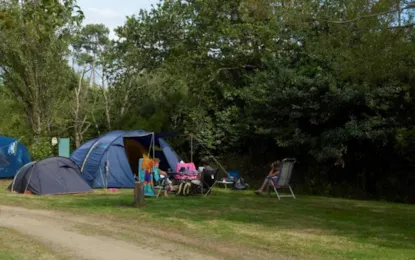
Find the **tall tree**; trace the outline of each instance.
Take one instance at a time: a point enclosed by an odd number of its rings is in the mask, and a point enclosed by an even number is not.
[[[38,2],[26,1],[3,1],[0,7],[1,16],[0,23],[0,70],[5,86],[22,105],[34,135],[39,135],[51,132],[56,122],[55,111],[63,109],[61,100],[67,96],[67,91],[73,86],[74,80],[73,74],[67,63],[68,48],[70,41],[70,31],[73,25],[81,22],[83,16],[75,1],[71,0],[58,1],[47,0]]]
[[[91,79],[90,86],[95,85],[95,75],[97,72],[96,67],[101,66],[104,60],[102,55],[109,43],[109,29],[105,25],[101,24],[89,24],[81,28],[80,32],[76,35],[75,40],[73,46],[76,52],[77,59],[80,64],[87,64],[91,66]]]
[[[92,97],[97,94],[93,90],[96,86],[100,86],[101,92],[103,95],[107,125],[107,129],[111,129],[110,110],[109,105],[108,90],[105,83],[105,75],[104,71],[105,65],[105,61],[103,53],[109,44],[109,29],[102,24],[89,24],[80,29],[75,38],[73,45],[75,61],[80,68],[78,85],[74,92],[73,112],[72,114],[76,148],[80,145],[84,135],[92,124],[98,125],[94,116],[97,104],[97,97]],[[85,85],[85,75],[90,71],[89,85]],[[97,74],[101,77],[101,84],[97,84],[96,79]]]
[[[413,123],[405,110],[412,110],[411,99],[413,89],[414,45],[410,37],[414,21],[413,12],[403,8],[409,1],[296,1],[274,0],[185,1],[165,0],[148,12],[142,11],[136,16],[128,18],[125,25],[117,30],[120,41],[116,44],[122,64],[117,70],[122,75],[127,71],[141,71],[145,68],[150,74],[162,69],[169,80],[160,83],[163,89],[168,89],[173,85],[182,86],[184,90],[180,105],[169,111],[171,122],[178,121],[179,131],[192,131],[210,148],[218,154],[244,153],[254,160],[267,160],[267,155],[278,156],[278,151],[283,151],[307,162],[311,169],[316,165],[325,170],[309,170],[313,174],[304,178],[309,184],[318,182],[324,185],[345,181],[359,185],[355,188],[378,194],[379,186],[389,183],[391,178],[382,172],[381,167],[393,167],[377,162],[374,150],[386,158],[395,155],[397,134],[407,122],[412,129]],[[354,173],[344,177],[344,166]],[[399,10],[406,13],[399,17]],[[402,130],[400,137],[406,136]]]

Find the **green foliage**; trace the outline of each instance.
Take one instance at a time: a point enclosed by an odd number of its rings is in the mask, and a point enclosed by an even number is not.
[[[28,130],[27,132],[28,126],[27,121],[21,116],[24,112],[21,106],[15,100],[9,92],[4,88],[0,86],[0,110],[3,116],[0,119],[0,135],[6,135],[15,137],[19,138],[22,136],[28,136]]]
[[[415,181],[412,169],[415,165],[414,135],[415,57],[414,11],[406,8],[406,1],[306,1],[234,0],[188,1],[166,0],[147,11],[142,10],[127,19],[124,25],[116,29],[118,40],[108,41],[108,29],[101,25],[78,27],[82,14],[72,15],[77,8],[71,0],[59,4],[48,0],[38,7],[27,2],[23,5],[2,5],[1,36],[7,40],[0,43],[1,78],[7,92],[0,98],[0,107],[10,114],[10,120],[0,119],[0,130],[18,135],[46,133],[73,137],[77,146],[83,141],[112,129],[137,129],[191,133],[212,153],[232,165],[243,167],[243,173],[253,179],[262,178],[270,161],[283,157],[295,157],[300,161],[295,181],[312,193],[324,190],[327,195],[362,196],[407,201],[415,201],[415,193],[409,188]],[[70,44],[73,48],[71,55],[82,70],[77,73],[65,64]],[[189,142],[180,140],[177,149],[188,153]],[[200,144],[196,149],[196,157],[204,155]],[[61,14],[53,18],[49,16],[51,11]],[[21,41],[22,31],[28,36]],[[16,19],[27,12],[24,19]]]
[[[165,111],[171,122],[170,128],[177,131],[194,133],[214,154],[230,157],[234,154],[245,154],[258,164],[258,154],[262,154],[261,163],[267,163],[268,158],[264,151],[268,151],[275,157],[295,156],[306,164],[302,170],[320,164],[327,165],[324,174],[311,171],[312,180],[331,179],[323,186],[338,187],[337,182],[359,183],[355,190],[364,190],[379,197],[380,186],[389,184],[394,185],[378,161],[378,156],[393,157],[395,152],[388,152],[398,139],[402,145],[405,136],[403,124],[412,123],[406,111],[412,110],[413,76],[415,47],[410,31],[413,14],[407,11],[405,15],[395,16],[396,3],[386,1],[371,3],[360,1],[334,2],[300,2],[284,1],[280,4],[273,4],[269,1],[234,0],[230,1],[165,1],[148,12],[142,10],[138,15],[129,18],[124,26],[117,29],[117,33],[121,40],[115,44],[119,59],[118,64],[139,71],[146,70],[150,73],[163,68],[165,73],[161,78],[168,78],[169,86],[159,81],[159,86],[166,89],[175,83],[185,86],[186,92],[177,106]],[[397,22],[408,27],[394,28]],[[156,107],[163,107],[157,101],[160,97],[154,100]],[[301,181],[308,185],[309,180],[303,177]],[[350,176],[345,177],[343,171],[348,171]],[[336,194],[332,187],[328,193]],[[372,187],[367,182],[378,183]]]
[[[29,1],[24,1],[20,4],[16,1],[9,1],[0,5],[0,11],[5,18],[0,20],[0,57],[0,71],[5,86],[23,109],[33,134],[39,135],[56,131],[54,111],[63,109],[61,105],[67,96],[68,90],[73,82],[73,73],[68,66],[66,57],[71,36],[71,28],[81,21],[83,13],[77,12],[78,8],[73,0],[59,1],[41,1],[35,4]]]
[[[35,139],[34,139],[28,147],[31,157],[32,160],[34,161],[43,159],[54,155],[53,151],[53,147],[51,144],[51,139],[48,137],[39,137]]]
[[[75,35],[74,40],[72,44],[75,50],[75,55],[77,56],[77,60],[79,64],[90,64],[95,63],[99,64],[101,59],[102,59],[101,54],[105,51],[105,47],[109,44],[109,29],[102,24],[89,24],[81,28],[79,32]]]

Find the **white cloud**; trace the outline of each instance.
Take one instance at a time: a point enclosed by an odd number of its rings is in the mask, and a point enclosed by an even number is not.
[[[90,7],[92,8],[88,8],[88,10],[99,15],[100,16],[107,18],[111,18],[122,17],[122,15],[121,14],[117,12],[112,9],[108,8],[104,8],[100,9],[101,8],[96,8]]]

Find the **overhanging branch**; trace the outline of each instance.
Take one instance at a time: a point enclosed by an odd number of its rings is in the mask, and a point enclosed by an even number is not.
[[[360,16],[353,19],[341,21],[326,21],[327,23],[340,24],[345,24],[359,21],[360,20],[368,18],[375,17],[388,14],[399,12],[402,12],[403,10],[410,9],[415,9],[415,2],[412,2],[408,4],[403,8],[401,8],[397,10],[393,10],[376,13],[365,15]],[[402,26],[398,26],[396,27],[390,27],[393,28],[399,28]],[[411,27],[407,25],[403,27],[405,28],[406,27]]]
[[[389,29],[399,29],[410,28],[415,26],[415,23],[411,23],[409,24],[397,26],[393,26],[387,28]]]

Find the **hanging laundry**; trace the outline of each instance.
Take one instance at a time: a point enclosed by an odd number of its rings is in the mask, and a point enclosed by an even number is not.
[[[9,145],[8,152],[9,155],[14,155],[16,154],[17,146],[17,141],[15,141]]]

